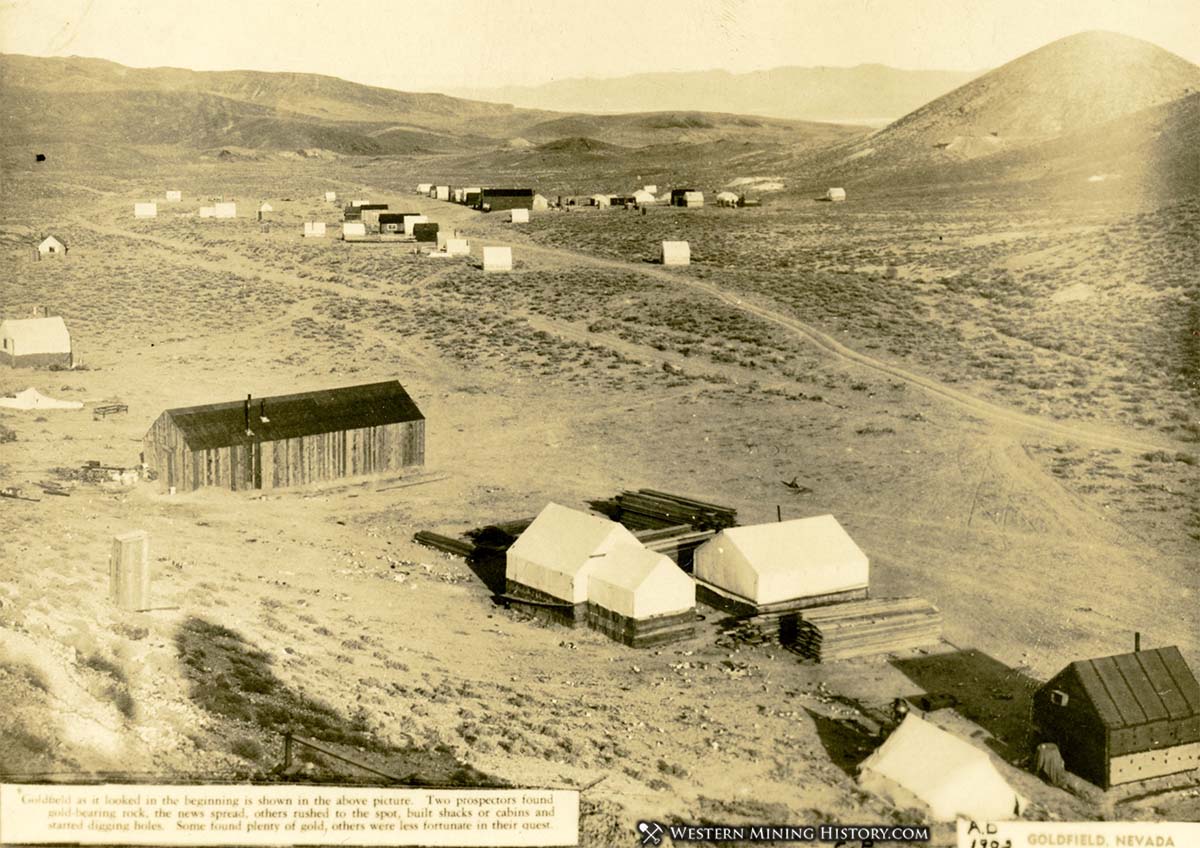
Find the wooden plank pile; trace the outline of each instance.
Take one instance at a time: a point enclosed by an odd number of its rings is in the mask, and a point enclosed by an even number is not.
[[[634,530],[634,534],[647,549],[667,556],[685,571],[691,571],[693,564],[695,550],[715,535],[716,531],[711,529],[698,530],[689,525],[678,525],[671,527],[656,529]]]
[[[686,525],[699,530],[719,530],[736,525],[736,509],[651,489],[640,489],[636,492],[626,491],[614,498],[621,510],[617,521],[632,530],[663,529]]]
[[[413,537],[416,542],[423,545],[443,552],[462,557],[465,559],[470,557],[475,551],[476,546],[467,541],[446,536],[428,531],[418,531]]]
[[[823,662],[887,653],[934,644],[941,638],[942,616],[937,608],[923,598],[892,598],[863,600],[805,609],[798,614],[792,645],[803,656]]]

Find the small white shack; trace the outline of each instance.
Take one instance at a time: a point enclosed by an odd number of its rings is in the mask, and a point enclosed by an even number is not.
[[[656,646],[692,637],[695,625],[695,585],[689,576],[665,555],[638,546],[618,545],[608,552],[589,575],[587,619],[590,626],[625,644],[638,648]]]
[[[157,204],[154,202],[140,202],[134,204],[134,214],[135,218],[151,218],[157,216]]]
[[[526,209],[512,209],[510,212],[510,223],[516,224],[519,223],[529,223],[530,219],[530,210]]]
[[[325,237],[326,233],[326,222],[304,222],[304,237],[308,238],[319,237]]]
[[[440,185],[435,186],[431,196],[438,200],[449,201],[451,189],[449,185]]]
[[[18,319],[6,319],[0,322],[0,364],[16,367],[39,368],[73,368],[73,358],[70,334],[61,316]]]
[[[590,196],[591,205],[604,208],[611,206],[611,199],[612,195],[602,194],[594,194]]]
[[[488,272],[504,272],[511,271],[513,267],[512,249],[508,246],[485,246],[483,250],[483,271]]]
[[[859,766],[859,780],[863,788],[885,798],[898,809],[927,808],[933,819],[940,822],[953,822],[960,816],[978,821],[1000,821],[1017,819],[1028,802],[1009,785],[987,753],[910,712],[884,743]]]
[[[203,206],[199,208],[198,214],[200,218],[212,218],[216,216],[215,206]]]
[[[836,187],[838,188],[828,188],[826,195],[826,200],[834,202],[841,202],[846,200],[846,193],[844,188]]]
[[[236,202],[219,202],[214,205],[214,217],[221,219],[232,219],[237,217]]]
[[[419,194],[428,196],[433,186],[432,183],[421,183],[417,185],[416,191]]]
[[[445,244],[445,252],[451,256],[469,256],[470,250],[468,239],[456,238],[447,238]]]
[[[728,191],[721,191],[716,194],[716,201],[718,206],[723,207],[738,207],[740,199],[738,194]]]
[[[643,189],[639,189],[634,192],[632,196],[637,204],[640,206],[652,205],[656,202],[656,198],[653,192]]]
[[[536,615],[573,626],[586,623],[589,581],[592,572],[601,565],[605,555],[620,545],[642,547],[628,529],[608,519],[569,508],[550,502],[506,552],[506,594],[532,603],[529,610]]]
[[[411,237],[414,235],[414,227],[418,224],[429,223],[428,217],[423,215],[416,215],[412,216],[406,216],[403,221],[404,231],[404,235]]]
[[[37,251],[39,256],[50,255],[62,255],[67,253],[68,249],[64,241],[53,235],[48,235],[37,245]]]
[[[690,247],[688,241],[662,241],[660,247],[660,261],[662,265],[685,266],[690,264]]]
[[[178,190],[166,190],[166,202],[182,202],[182,193]]]
[[[325,202],[329,203],[333,203],[337,202],[337,195],[336,191],[325,191],[324,196]]]
[[[750,613],[785,611],[867,597],[869,582],[869,560],[832,514],[780,522],[727,528],[694,551],[694,575],[698,583],[698,597],[708,605],[731,612]]]
[[[360,221],[356,222],[344,222],[342,234],[343,240],[361,240],[366,238],[366,226]]]

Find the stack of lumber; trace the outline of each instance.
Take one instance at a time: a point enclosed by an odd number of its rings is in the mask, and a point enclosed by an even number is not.
[[[634,534],[648,550],[666,555],[682,569],[689,572],[692,568],[695,549],[714,536],[716,531],[711,529],[698,530],[689,525],[678,526],[659,529],[636,530]]]
[[[632,530],[663,529],[685,524],[697,529],[719,530],[736,525],[736,509],[650,489],[640,489],[636,492],[624,491],[614,499],[620,508],[619,522]]]
[[[467,541],[446,536],[428,531],[418,531],[414,536],[414,541],[427,547],[465,558],[469,558],[475,552],[475,545]]]
[[[938,609],[922,598],[865,599],[799,611],[793,645],[795,649],[804,656],[823,662],[887,653],[934,644],[941,638],[942,616]]]

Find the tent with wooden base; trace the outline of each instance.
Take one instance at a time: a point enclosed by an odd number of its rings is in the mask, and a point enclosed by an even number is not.
[[[887,799],[897,808],[927,808],[935,821],[950,822],[961,816],[978,821],[1000,821],[1018,818],[1027,803],[1008,783],[993,763],[988,753],[941,729],[911,712],[884,743],[859,766],[859,781],[863,788]]]
[[[870,561],[832,514],[780,522],[727,528],[695,551],[694,574],[699,582],[698,593],[701,601],[735,613],[754,614],[775,609],[796,609],[867,597]]]
[[[569,508],[550,502],[506,552],[506,592],[511,596],[533,602],[529,610],[557,622],[573,625],[586,622],[589,580],[591,574],[602,562],[605,555],[619,545],[641,546],[629,529],[608,519]]]
[[[695,586],[690,577],[665,555],[634,545],[618,545],[605,555],[589,576],[587,592],[588,625],[632,647],[650,647],[689,638],[694,634],[695,610]]]

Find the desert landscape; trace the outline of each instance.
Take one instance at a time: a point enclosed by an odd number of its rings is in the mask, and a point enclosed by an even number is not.
[[[1173,644],[1200,669],[1200,67],[1144,40],[1087,32],[1048,45],[985,74],[945,80],[946,92],[884,127],[702,112],[563,114],[288,74],[131,69],[100,60],[0,56],[3,109],[0,305],[8,318],[42,307],[70,327],[73,369],[0,368],[0,396],[31,388],[81,409],[0,409],[0,593],[0,775],[7,783],[73,779],[376,782],[377,777],[315,753],[281,776],[283,732],[306,735],[411,785],[580,787],[580,845],[633,844],[636,822],[932,822],[935,844],[953,844],[953,826],[864,790],[855,776],[895,698],[952,697],[936,723],[989,753],[1034,820],[1198,820],[1196,773],[1153,780],[1134,793],[1069,793],[1034,774],[1030,705],[1035,689],[1072,661]],[[418,530],[453,536],[536,515],[549,501],[584,510],[643,486],[730,505],[744,525],[833,513],[871,560],[871,597],[923,597],[942,612],[939,645],[818,664],[777,643],[740,640],[720,611],[702,606],[692,639],[638,651],[591,630],[546,625],[505,601],[486,567],[414,542]],[[140,468],[144,435],[163,409],[398,379],[426,418],[422,469],[258,492],[91,480],[81,468]],[[470,244],[470,256],[435,258],[415,243],[354,243],[338,236],[351,197],[419,213]],[[149,534],[153,606],[138,613],[114,608],[108,594],[111,537],[136,528]],[[524,223],[415,192],[425,182],[455,186],[529,186],[553,202]],[[554,206],[558,199],[647,186],[703,189],[704,208]],[[512,246],[512,272],[484,272],[483,247]],[[660,243],[688,241],[690,265],[659,264]],[[208,221],[198,211],[218,200],[237,201],[237,218]],[[762,205],[722,208],[706,200],[727,188]],[[51,234],[70,250],[38,258],[36,245]],[[134,218],[134,203],[155,200],[157,217]],[[327,238],[302,237],[311,221],[328,222]],[[819,201],[834,186],[846,188],[846,202]]]

